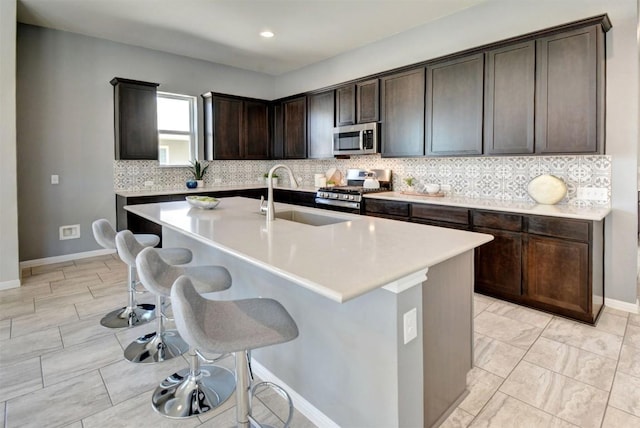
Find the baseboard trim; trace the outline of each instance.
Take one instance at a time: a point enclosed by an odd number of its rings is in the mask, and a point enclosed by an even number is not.
[[[257,361],[253,358],[251,363],[254,374],[264,381],[273,382],[286,390],[290,395],[293,401],[295,409],[301,413],[315,425],[319,427],[328,428],[341,428],[336,423],[310,403]]]
[[[0,282],[0,290],[6,290],[14,288],[17,288],[21,286],[21,283],[19,279],[15,279],[17,280],[12,280],[8,281]]]
[[[25,261],[20,262],[20,268],[26,268],[57,263],[86,258],[94,257],[103,255],[112,254],[116,252],[116,250],[108,249],[103,249],[99,250],[96,250],[78,253],[64,255],[45,258],[31,260]]]
[[[639,303],[637,299],[635,303],[631,303],[617,300],[608,298],[605,298],[605,306],[610,308],[624,311],[636,314],[640,313],[639,308]]]

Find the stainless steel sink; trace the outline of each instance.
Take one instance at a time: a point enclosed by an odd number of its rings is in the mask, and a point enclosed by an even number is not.
[[[275,218],[315,226],[321,226],[350,221],[349,219],[315,214],[301,211],[290,210],[288,211],[275,212]]]

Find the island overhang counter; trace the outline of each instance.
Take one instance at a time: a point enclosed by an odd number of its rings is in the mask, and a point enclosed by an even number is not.
[[[127,206],[126,210],[163,226],[163,247],[183,246],[194,250],[194,263],[215,263],[227,266],[234,282],[230,289],[207,297],[218,299],[234,299],[260,296],[274,298],[284,305],[298,324],[300,336],[292,342],[253,352],[259,374],[284,384],[293,393],[295,406],[318,425],[352,427],[412,427],[437,425],[466,394],[466,374],[472,366],[473,249],[491,240],[489,235],[281,204],[276,204],[276,212],[294,211],[329,218],[332,223],[318,226],[280,219],[267,223],[255,200],[235,197],[223,199],[216,210],[202,210],[191,207],[186,201]]]

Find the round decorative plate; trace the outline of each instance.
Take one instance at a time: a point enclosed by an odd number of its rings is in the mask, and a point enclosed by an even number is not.
[[[567,187],[563,180],[552,175],[544,174],[533,179],[529,182],[527,190],[530,196],[538,203],[552,205],[561,201],[565,196],[567,192]]]

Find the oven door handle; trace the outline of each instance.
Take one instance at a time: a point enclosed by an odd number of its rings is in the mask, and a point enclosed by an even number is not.
[[[321,198],[317,197],[315,200],[316,204],[321,204],[325,205],[336,206],[354,209],[360,209],[360,203],[358,202],[343,201],[341,200]]]

